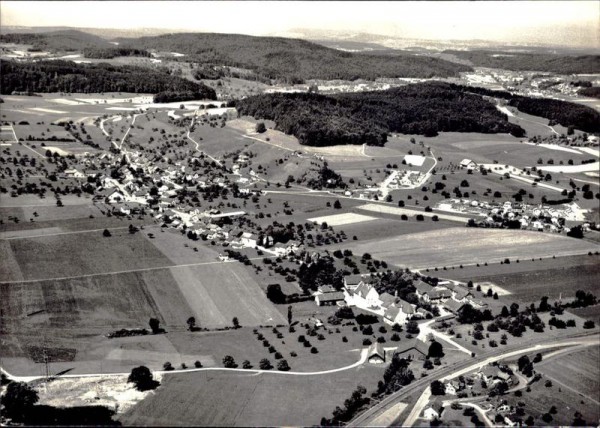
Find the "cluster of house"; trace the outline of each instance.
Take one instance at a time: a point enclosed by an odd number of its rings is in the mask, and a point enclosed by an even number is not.
[[[485,382],[488,388],[492,388],[497,383],[504,382],[510,387],[514,384],[515,378],[510,369],[506,366],[489,364],[482,367],[477,371],[444,383],[445,395],[458,395],[462,393],[466,393],[474,389],[478,383]],[[440,398],[436,398],[429,403],[423,412],[423,417],[429,420],[442,419],[445,408]],[[515,419],[511,414],[511,407],[505,404],[501,404],[494,409],[490,409],[503,416],[505,425],[511,426],[515,426]],[[443,398],[448,401],[448,396]]]
[[[428,311],[386,292],[380,294],[370,281],[370,277],[363,275],[350,275],[344,277],[344,286],[342,291],[338,291],[327,285],[319,287],[313,295],[317,305],[332,305],[357,307],[382,317],[384,322],[390,325],[398,324],[403,326],[407,321],[427,318],[431,318],[432,314]],[[443,282],[434,286],[419,280],[414,284],[418,298],[424,303],[437,305],[442,315],[457,315],[467,303],[476,308],[483,308],[488,304],[477,298],[471,289],[453,282]]]
[[[443,201],[437,204],[436,209],[441,211],[467,213],[480,217],[476,222],[479,226],[500,227],[501,223],[495,220],[499,217],[510,220],[516,220],[520,222],[520,228],[526,230],[558,232],[565,229],[565,221],[585,221],[585,212],[576,203],[564,204],[558,206],[538,205],[531,205],[519,202],[506,201],[501,203],[456,198]],[[584,224],[584,228],[590,228],[589,224]]]

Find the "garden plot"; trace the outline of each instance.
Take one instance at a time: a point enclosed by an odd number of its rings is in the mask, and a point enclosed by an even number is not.
[[[338,214],[326,216],[307,219],[307,221],[314,222],[319,224],[326,223],[330,226],[336,226],[352,224],[375,220],[378,218],[370,216],[354,213],[344,213],[342,214]]]

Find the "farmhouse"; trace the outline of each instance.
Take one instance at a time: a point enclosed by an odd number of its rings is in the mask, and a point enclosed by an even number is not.
[[[345,300],[345,296],[343,292],[333,291],[335,292],[328,292],[315,295],[315,303],[319,306],[329,305],[333,305]]]
[[[346,302],[349,306],[355,306],[363,308],[379,308],[381,302],[379,298],[379,294],[374,287],[361,281],[359,285],[354,289],[344,289],[344,293]]]
[[[477,164],[473,161],[469,159],[465,158],[460,163],[461,168],[473,169],[477,167]]]
[[[105,203],[113,204],[118,202],[122,202],[124,200],[124,196],[122,192],[121,192],[116,188],[112,187],[114,188],[107,189],[100,192],[99,191],[99,196],[103,199]]]
[[[407,358],[412,360],[415,356],[419,356],[424,357],[428,355],[429,351],[429,344],[420,339],[412,338],[414,339],[402,340],[394,352],[394,354],[397,354],[403,358]]]
[[[243,245],[250,247],[256,247],[257,243],[257,238],[255,234],[248,232],[244,232],[241,236],[240,240]]]
[[[374,364],[380,364],[385,362],[385,351],[382,344],[378,342],[371,344],[368,349],[367,354],[367,362]]]
[[[394,304],[387,309],[384,314],[384,322],[390,325],[396,324],[403,325],[415,314],[415,310],[411,304],[403,300],[398,301],[400,302]]]
[[[443,308],[450,312],[454,314],[458,314],[464,308],[465,304],[466,303],[459,302],[455,300],[452,299],[447,301],[443,304]]]
[[[423,414],[424,418],[431,421],[432,420],[440,418],[443,412],[444,408],[442,404],[438,401],[436,400],[426,407]]]
[[[422,281],[419,281],[415,284],[414,284],[416,291],[417,297],[427,302],[429,301],[429,293],[434,289],[431,285],[426,283]]]

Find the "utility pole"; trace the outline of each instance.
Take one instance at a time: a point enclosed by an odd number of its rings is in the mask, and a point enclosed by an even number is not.
[[[45,367],[45,372],[46,382],[48,382],[49,378],[49,373],[48,358],[47,351],[45,347],[43,349],[43,356]]]

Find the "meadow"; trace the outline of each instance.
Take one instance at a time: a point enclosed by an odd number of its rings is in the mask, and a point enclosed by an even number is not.
[[[403,235],[373,242],[361,243],[350,248],[357,254],[370,253],[375,257],[396,265],[417,269],[448,266],[468,265],[478,263],[498,263],[506,258],[513,260],[526,258],[582,254],[597,250],[598,246],[588,242],[551,234],[514,230],[467,228],[447,228],[447,229]]]

